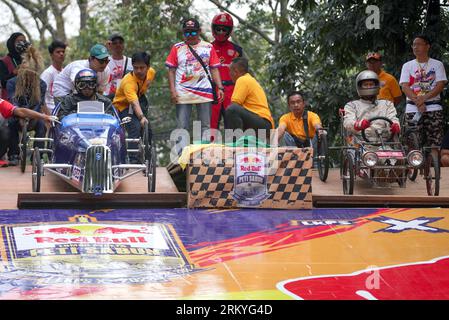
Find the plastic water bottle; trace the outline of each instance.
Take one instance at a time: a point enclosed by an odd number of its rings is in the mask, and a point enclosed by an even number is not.
[[[412,117],[412,122],[417,123],[418,123],[422,115],[422,113],[418,111],[418,112],[415,113],[413,119]]]

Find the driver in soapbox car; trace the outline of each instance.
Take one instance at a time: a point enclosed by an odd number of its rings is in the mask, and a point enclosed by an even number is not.
[[[40,191],[40,179],[45,169],[59,176],[82,192],[98,194],[113,192],[123,179],[141,171],[148,179],[148,191],[152,192],[155,188],[155,157],[150,159],[152,155],[149,151],[151,147],[147,134],[138,141],[139,149],[133,150],[127,149],[128,138],[126,139],[123,126],[126,122],[126,117],[121,121],[110,100],[96,93],[96,75],[94,71],[89,69],[83,69],[77,73],[75,80],[75,87],[77,92],[64,97],[60,104],[55,108],[54,112],[61,121],[51,129],[49,141],[52,145],[52,156],[49,164],[37,161],[33,165],[33,191]],[[139,153],[141,164],[128,164],[129,152]],[[35,150],[39,154],[39,149]]]
[[[352,101],[346,104],[341,114],[343,122],[342,134],[345,138],[346,145],[343,149],[342,162],[341,167],[344,193],[352,194],[353,182],[356,176],[369,179],[374,184],[397,182],[400,187],[405,187],[408,171],[411,165],[417,166],[421,164],[419,154],[412,154],[408,157],[398,138],[401,130],[395,107],[393,103],[387,100],[377,100],[379,89],[379,80],[376,73],[367,70],[360,72],[356,79],[356,88],[360,99]]]

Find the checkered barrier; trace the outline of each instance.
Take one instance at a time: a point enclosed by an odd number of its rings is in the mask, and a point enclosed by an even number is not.
[[[267,185],[270,196],[260,204],[258,208],[283,209],[312,209],[312,162],[313,148],[292,148],[284,147],[282,148],[258,148],[256,151],[267,154]],[[188,208],[237,208],[240,204],[230,195],[234,188],[234,157],[236,152],[255,151],[255,148],[210,147],[193,153],[190,157],[190,162],[187,169]]]

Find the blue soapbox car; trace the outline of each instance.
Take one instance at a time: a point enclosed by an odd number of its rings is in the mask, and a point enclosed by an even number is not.
[[[119,185],[122,180],[140,172],[148,179],[148,192],[154,192],[156,179],[156,159],[155,146],[149,138],[148,126],[144,127],[141,139],[127,139],[124,125],[129,122],[131,118],[125,118],[121,120],[115,111],[115,116],[105,113],[103,103],[96,101],[83,101],[78,104],[77,112],[66,116],[61,121],[55,120],[54,126],[49,130],[49,137],[44,139],[47,144],[45,149],[34,148],[32,163],[32,192],[40,192],[41,186],[41,179],[47,171],[56,175],[82,192],[98,195],[105,193],[113,193]],[[131,153],[138,153],[140,160],[138,164],[130,164],[127,156]],[[131,142],[137,143],[138,149],[130,149],[126,146]],[[48,157],[42,157],[43,153],[47,153]]]

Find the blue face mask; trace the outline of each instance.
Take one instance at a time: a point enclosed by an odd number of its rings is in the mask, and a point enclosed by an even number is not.
[[[197,36],[198,34],[198,32],[196,31],[191,31],[189,32],[184,32],[184,36],[186,37],[193,36]]]

